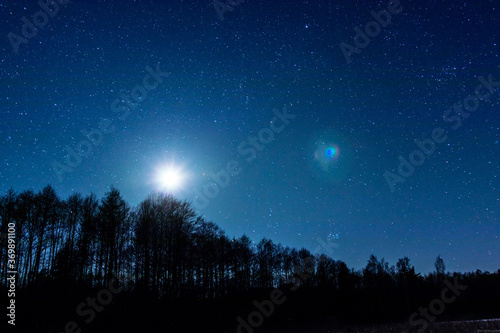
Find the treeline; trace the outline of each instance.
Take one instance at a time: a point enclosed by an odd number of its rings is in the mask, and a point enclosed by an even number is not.
[[[417,273],[407,257],[399,259],[395,267],[371,255],[365,268],[360,271],[348,268],[344,262],[322,255],[316,256],[306,249],[289,248],[266,238],[255,244],[246,236],[231,239],[214,223],[198,215],[190,203],[162,193],[152,194],[136,207],[130,207],[114,187],[100,200],[93,194],[85,196],[74,194],[62,201],[50,185],[38,192],[28,190],[18,193],[11,189],[0,198],[0,258],[0,276],[2,286],[7,287],[7,235],[9,223],[14,223],[16,231],[17,288],[36,295],[38,289],[51,281],[68,284],[80,291],[88,291],[106,285],[115,276],[124,287],[127,296],[160,301],[188,300],[203,302],[239,297],[243,300],[255,298],[274,288],[285,288],[300,282],[302,288],[295,296],[302,302],[295,309],[292,301],[288,306],[290,313],[305,313],[321,307],[315,314],[353,320],[388,320],[403,319],[440,296],[445,280],[458,281],[469,288],[449,308],[446,314],[481,313],[498,314],[500,294],[500,272],[446,273],[443,261],[439,256],[435,263],[436,271],[423,277]],[[306,312],[299,310],[308,304]]]

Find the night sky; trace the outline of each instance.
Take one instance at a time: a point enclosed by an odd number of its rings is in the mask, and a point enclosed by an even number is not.
[[[500,82],[500,10],[496,1],[401,1],[400,5],[382,1],[235,1],[218,3],[219,15],[211,1],[71,1],[48,14],[35,14],[42,9],[35,1],[3,1],[0,5],[0,111],[0,190],[39,190],[50,183],[63,199],[74,192],[102,196],[112,185],[119,189],[127,202],[135,206],[153,191],[171,191],[176,197],[193,202],[198,212],[222,227],[230,237],[246,234],[257,243],[263,236],[288,246],[324,252],[356,269],[364,267],[371,253],[392,263],[407,255],[419,273],[431,272],[437,255],[442,255],[448,271],[498,270],[500,254],[500,158]],[[380,13],[380,24],[369,24],[368,37],[365,28],[380,11],[392,9],[390,22]],[[31,29],[34,14],[40,28]]]

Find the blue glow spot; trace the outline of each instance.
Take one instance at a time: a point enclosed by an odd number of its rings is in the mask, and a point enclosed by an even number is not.
[[[326,156],[327,158],[331,158],[335,157],[336,153],[337,152],[335,148],[331,147],[326,149]]]

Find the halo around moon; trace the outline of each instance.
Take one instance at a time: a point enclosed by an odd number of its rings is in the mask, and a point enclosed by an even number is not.
[[[183,188],[187,177],[182,168],[172,165],[164,165],[157,168],[155,173],[154,180],[157,186],[158,190],[171,192],[175,192]]]

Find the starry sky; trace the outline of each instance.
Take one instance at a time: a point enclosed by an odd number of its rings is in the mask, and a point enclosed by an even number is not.
[[[114,185],[131,205],[136,205],[154,191],[169,191],[179,198],[194,202],[198,212],[223,228],[230,237],[246,234],[256,242],[265,236],[285,245],[326,253],[357,269],[364,267],[371,253],[392,263],[407,255],[419,273],[431,272],[437,255],[442,255],[448,271],[497,270],[500,255],[499,130],[500,72],[499,41],[500,9],[497,1],[429,0],[400,2],[320,0],[316,1],[218,1],[215,9],[212,1],[64,1],[44,10],[34,1],[4,1],[0,3],[0,111],[0,190],[39,190],[50,183],[63,199],[75,191],[86,195],[93,192],[100,197]],[[178,186],[167,188],[158,174],[169,170],[178,176]],[[371,23],[383,9],[392,16],[379,15],[380,25]],[[419,148],[415,140],[428,144],[412,155]],[[402,166],[411,159],[417,166]]]

